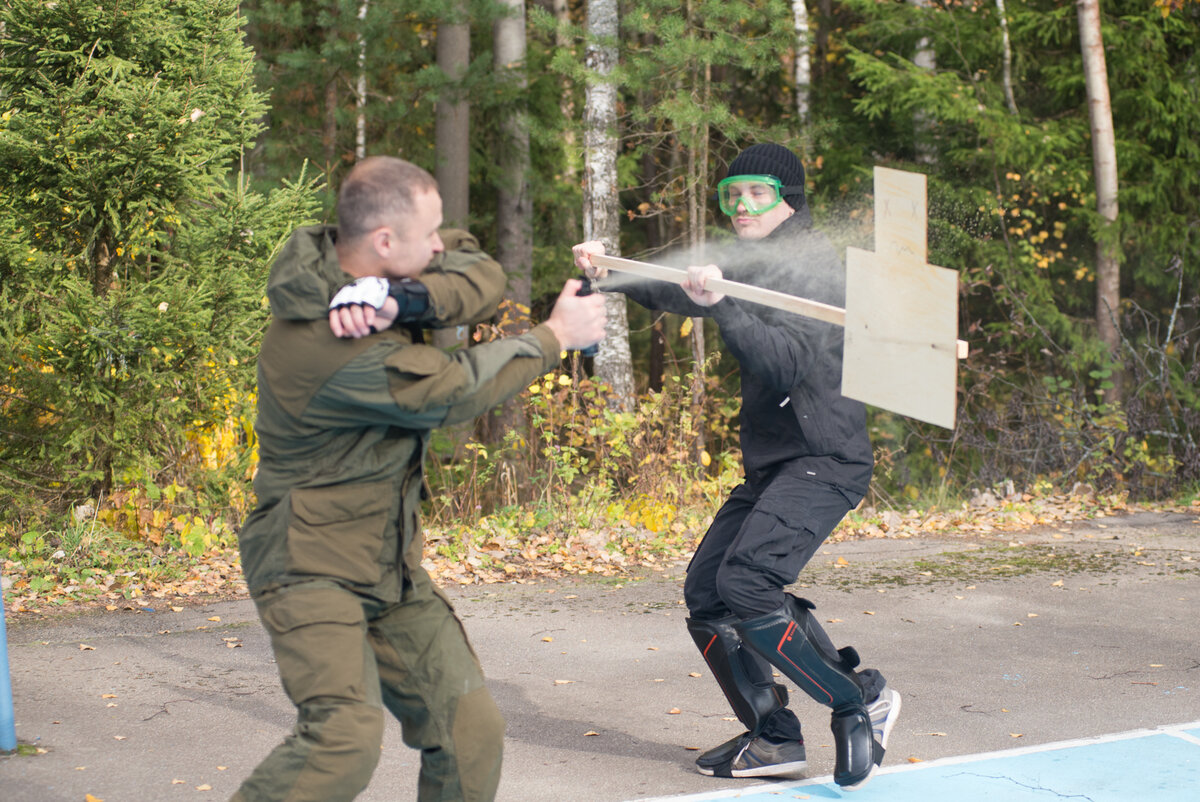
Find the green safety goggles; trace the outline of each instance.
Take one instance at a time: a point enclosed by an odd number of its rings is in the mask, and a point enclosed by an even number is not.
[[[718,183],[717,188],[718,201],[721,211],[728,216],[736,216],[740,205],[748,215],[757,216],[769,211],[783,201],[784,187],[779,179],[770,175],[739,175],[726,178]]]

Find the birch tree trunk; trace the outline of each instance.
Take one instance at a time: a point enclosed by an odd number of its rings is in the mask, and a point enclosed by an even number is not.
[[[617,87],[611,76],[618,59],[617,45],[619,16],[617,0],[589,0],[587,7],[587,42],[585,60],[590,74],[585,96],[584,127],[585,162],[584,169],[586,181],[583,195],[584,239],[601,241],[609,254],[619,255],[619,208],[617,165],[618,138],[617,127]],[[607,322],[605,339],[600,343],[594,366],[596,375],[613,389],[609,403],[622,410],[632,410],[634,393],[625,296],[609,293],[606,297]]]
[[[802,135],[807,143],[809,136],[810,106],[812,75],[809,18],[806,0],[792,0],[795,41],[794,78],[797,119]]]
[[[688,240],[693,254],[701,254],[705,243],[705,222],[708,152],[708,125],[702,124],[692,129],[692,146],[687,149],[688,169],[687,201],[688,207]],[[697,460],[706,449],[704,406],[706,390],[706,364],[705,317],[693,317],[691,321],[690,341],[693,360],[692,370],[691,405],[692,419],[697,423],[694,451]],[[708,83],[706,80],[704,94],[706,100]]]
[[[367,39],[365,33],[365,22],[369,5],[369,0],[363,0],[359,8],[358,17],[360,27],[357,35],[358,45],[356,92],[356,135],[355,156],[356,162],[366,158],[366,116],[365,112],[367,89],[366,66],[366,55]]]
[[[932,141],[932,128],[927,114],[919,110],[914,116],[914,134],[915,158],[919,163],[931,164],[936,161],[936,150]],[[928,37],[921,37],[918,41],[913,61],[916,66],[931,72],[936,71],[936,54]],[[929,6],[931,0],[907,0],[912,5],[923,9]]]
[[[1099,0],[1077,0],[1077,8],[1091,132],[1098,212],[1103,222],[1097,238],[1096,323],[1099,337],[1116,359],[1120,343],[1119,320],[1119,256],[1115,225],[1118,214],[1118,177],[1114,129],[1101,27]],[[1114,373],[1112,401],[1122,400],[1122,382],[1119,374]]]
[[[688,211],[688,242],[692,253],[697,254],[701,253],[706,240],[705,233],[705,215],[707,176],[707,124],[692,127],[690,135],[691,142],[687,150],[687,176],[686,199]],[[704,327],[705,317],[694,317],[690,337],[694,364],[693,403],[698,406],[702,403],[706,354]]]
[[[688,212],[687,221],[687,237],[692,253],[701,254],[706,240],[706,213],[708,186],[709,126],[706,121],[691,125],[685,147],[687,158],[687,182],[685,191]],[[693,358],[692,403],[692,417],[697,423],[694,447],[697,460],[706,448],[704,409],[706,386],[706,366],[705,317],[691,318],[690,340]],[[702,65],[694,64],[689,74],[691,100],[700,109],[710,108],[712,78],[711,65],[707,62]],[[688,0],[688,25],[696,30],[693,35],[703,38],[704,32],[693,23],[693,1]],[[804,0],[795,0],[802,5]]]
[[[1005,4],[1005,0],[996,0],[997,9],[1002,36],[1002,82],[1007,105],[1013,116],[1018,114],[1013,88],[1012,67],[1012,53]]]

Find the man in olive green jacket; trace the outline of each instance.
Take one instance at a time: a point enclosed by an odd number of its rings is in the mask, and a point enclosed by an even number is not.
[[[547,321],[526,334],[450,353],[422,344],[412,325],[456,325],[491,316],[504,288],[504,274],[465,232],[441,232],[441,200],[430,174],[400,159],[377,157],[360,162],[347,176],[338,198],[338,228],[315,226],[297,230],[272,268],[268,291],[273,318],[259,357],[257,505],[240,532],[242,562],[250,591],[269,634],[285,691],[299,710],[296,728],[247,779],[232,799],[328,802],[352,799],[365,788],[378,761],[386,707],[401,723],[406,744],[421,751],[419,802],[493,799],[499,776],[504,721],[485,687],[481,668],[448,601],[423,570],[418,514],[423,485],[422,464],[431,429],[473,418],[512,396],[558,362],[560,351],[591,345],[603,336],[603,303],[599,296],[575,296],[580,282],[569,281]],[[329,310],[334,295],[368,306],[365,324],[359,307]]]

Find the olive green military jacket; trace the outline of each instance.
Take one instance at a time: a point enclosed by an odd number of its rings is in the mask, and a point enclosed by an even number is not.
[[[332,227],[314,226],[297,230],[273,265],[267,291],[273,317],[259,354],[257,434],[260,460],[254,481],[257,503],[239,534],[244,572],[252,595],[300,581],[329,578],[365,595],[392,602],[400,598],[405,563],[419,565],[422,546],[418,516],[423,484],[422,462],[432,428],[469,420],[511,397],[558,362],[560,348],[556,337],[544,324],[523,335],[452,352],[421,344],[402,325],[358,340],[335,338],[328,324],[328,302],[337,289],[352,279],[338,265]],[[452,325],[469,323],[491,316],[504,290],[505,275],[466,232],[444,231],[445,249],[419,278],[429,291],[431,324]]]

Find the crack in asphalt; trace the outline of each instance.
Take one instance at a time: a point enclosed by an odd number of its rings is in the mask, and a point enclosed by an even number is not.
[[[1085,794],[1064,794],[1053,789],[1038,785],[1029,784],[1007,776],[988,775],[972,772],[963,772],[955,776],[964,776],[995,780],[1008,782],[1012,784],[1032,791],[1049,793],[1060,799],[1075,799],[1088,800],[1088,802],[1093,802],[1092,797]]]

